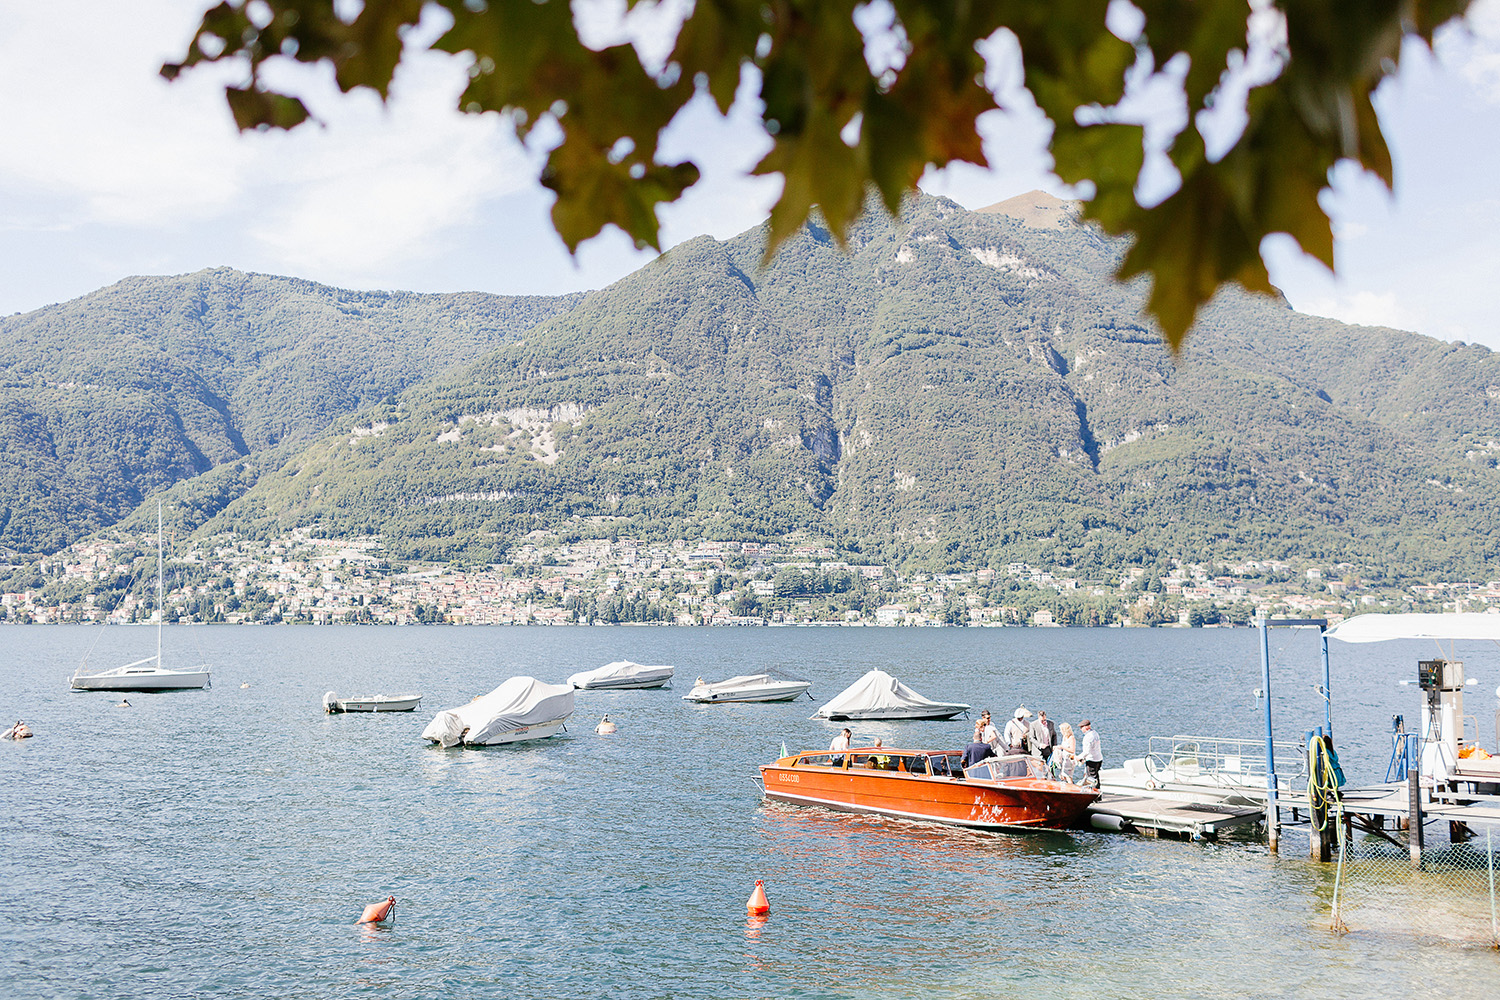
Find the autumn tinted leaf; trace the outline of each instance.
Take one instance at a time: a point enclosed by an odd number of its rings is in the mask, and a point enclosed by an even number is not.
[[[246,85],[226,90],[231,110],[240,128],[290,128],[312,117],[298,97],[265,89],[259,72],[268,59],[330,64],[342,90],[370,87],[384,98],[407,49],[403,36],[430,2],[446,9],[454,24],[432,47],[468,61],[471,81],[458,101],[462,111],[506,113],[524,141],[540,120],[555,120],[564,139],[549,156],[541,181],[557,194],[553,223],[571,249],[613,223],[642,245],[659,245],[657,210],[699,179],[695,165],[657,162],[661,134],[701,88],[727,113],[743,81],[759,80],[762,119],[774,145],[754,171],[783,177],[783,193],[770,214],[768,253],[799,228],[816,208],[841,243],[874,188],[891,212],[928,168],[958,161],[988,164],[976,122],[996,105],[977,46],[1004,29],[1020,42],[1024,84],[1053,125],[1051,149],[1059,178],[1094,188],[1085,215],[1112,233],[1134,236],[1120,276],[1149,275],[1154,283],[1149,307],[1175,349],[1201,307],[1225,281],[1269,290],[1259,248],[1266,233],[1289,232],[1307,252],[1333,266],[1331,226],[1317,199],[1337,161],[1349,159],[1391,183],[1391,160],[1371,98],[1398,61],[1405,37],[1429,41],[1438,26],[1468,10],[1469,0],[1273,0],[1257,19],[1283,16],[1286,36],[1279,74],[1250,93],[1245,131],[1225,154],[1211,162],[1195,116],[1221,99],[1225,75],[1249,47],[1250,4],[1224,0],[1136,0],[1144,22],[1138,37],[1117,38],[1107,21],[1111,0],[891,0],[886,48],[897,53],[890,65],[872,69],[856,12],[872,10],[856,0],[695,0],[663,72],[648,71],[629,44],[594,50],[580,42],[568,0],[374,0],[337,8],[334,0],[226,0],[206,11],[181,61],[161,68],[168,78],[203,62],[231,61],[246,68]],[[1181,53],[1188,60],[1181,86],[1189,122],[1165,149],[1181,180],[1175,193],[1148,209],[1135,200],[1145,153],[1142,128],[1119,114],[1128,74],[1145,65],[1160,70]]]

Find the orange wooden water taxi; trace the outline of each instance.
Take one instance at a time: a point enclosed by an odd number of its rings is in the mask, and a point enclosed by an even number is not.
[[[771,800],[986,829],[1023,828],[1066,828],[1080,825],[1087,807],[1099,798],[1099,791],[1049,778],[1044,761],[1030,756],[1015,755],[987,759],[964,769],[960,751],[937,752],[880,747],[866,747],[842,751],[801,753],[783,757],[760,767],[765,796]]]

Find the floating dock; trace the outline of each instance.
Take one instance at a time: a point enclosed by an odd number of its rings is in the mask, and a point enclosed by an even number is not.
[[[1239,826],[1258,823],[1264,818],[1264,809],[1251,806],[1233,806],[1218,802],[1189,802],[1146,794],[1128,794],[1107,791],[1089,809],[1087,815],[1090,825],[1096,829],[1132,832],[1153,837],[1166,836],[1197,840],[1215,838],[1220,832]]]

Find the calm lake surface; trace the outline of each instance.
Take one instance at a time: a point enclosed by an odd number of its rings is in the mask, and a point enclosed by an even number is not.
[[[1093,718],[1110,766],[1144,753],[1150,735],[1263,736],[1259,639],[1254,630],[792,629],[353,627],[169,627],[167,666],[211,665],[211,690],[154,695],[69,692],[66,679],[89,649],[95,667],[132,661],[155,651],[152,627],[0,626],[0,722],[27,719],[37,737],[0,746],[0,980],[7,995],[33,997],[1143,997],[1333,997],[1481,995],[1500,973],[1500,957],[1485,947],[1327,930],[1334,868],[1307,862],[1305,836],[1289,832],[1279,858],[1249,836],[1209,845],[1096,832],[992,834],[764,803],[755,767],[788,749],[824,748],[838,727],[807,716],[872,666],[887,669],[926,696],[970,702],[1005,717],[1021,702],[1062,722]],[[418,739],[429,718],[520,673],[559,683],[571,673],[620,658],[677,666],[673,689],[579,694],[570,733],[529,746],[440,750]],[[1432,643],[1331,644],[1336,740],[1351,782],[1384,779],[1392,713],[1416,719],[1415,660],[1434,655]],[[1323,719],[1316,634],[1273,632],[1273,703],[1279,739],[1295,741]],[[697,675],[713,680],[775,666],[814,680],[815,703],[696,706],[680,700]],[[420,690],[426,698],[415,714],[324,716],[319,701],[330,688],[346,695]],[[1465,705],[1492,747],[1500,653],[1474,647],[1457,651],[1479,683]],[[962,746],[969,721],[859,725],[854,732],[898,745]],[[395,925],[378,930],[353,924],[365,904],[397,896]],[[744,903],[759,877],[773,909],[762,926],[746,921]],[[621,725],[611,738],[591,732],[605,711]]]

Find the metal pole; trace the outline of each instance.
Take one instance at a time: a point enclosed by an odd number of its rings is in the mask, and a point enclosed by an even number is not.
[[[1260,631],[1263,677],[1263,690],[1265,701],[1265,714],[1267,777],[1267,794],[1266,817],[1268,845],[1273,852],[1279,850],[1279,809],[1277,799],[1277,779],[1274,762],[1273,729],[1271,703],[1271,680],[1267,621],[1263,618],[1257,618],[1257,624]]]
[[[1486,827],[1487,845],[1487,861],[1489,878],[1490,902],[1492,921],[1492,944],[1500,948],[1500,921],[1497,921],[1495,890],[1493,832],[1493,827]]]
[[[1421,856],[1424,846],[1424,822],[1422,814],[1420,783],[1420,767],[1408,767],[1408,838],[1410,858],[1413,865],[1420,868]]]
[[[1321,656],[1323,675],[1323,695],[1325,703],[1325,730],[1331,744],[1333,733],[1331,717],[1331,683],[1327,633],[1320,630]]]

